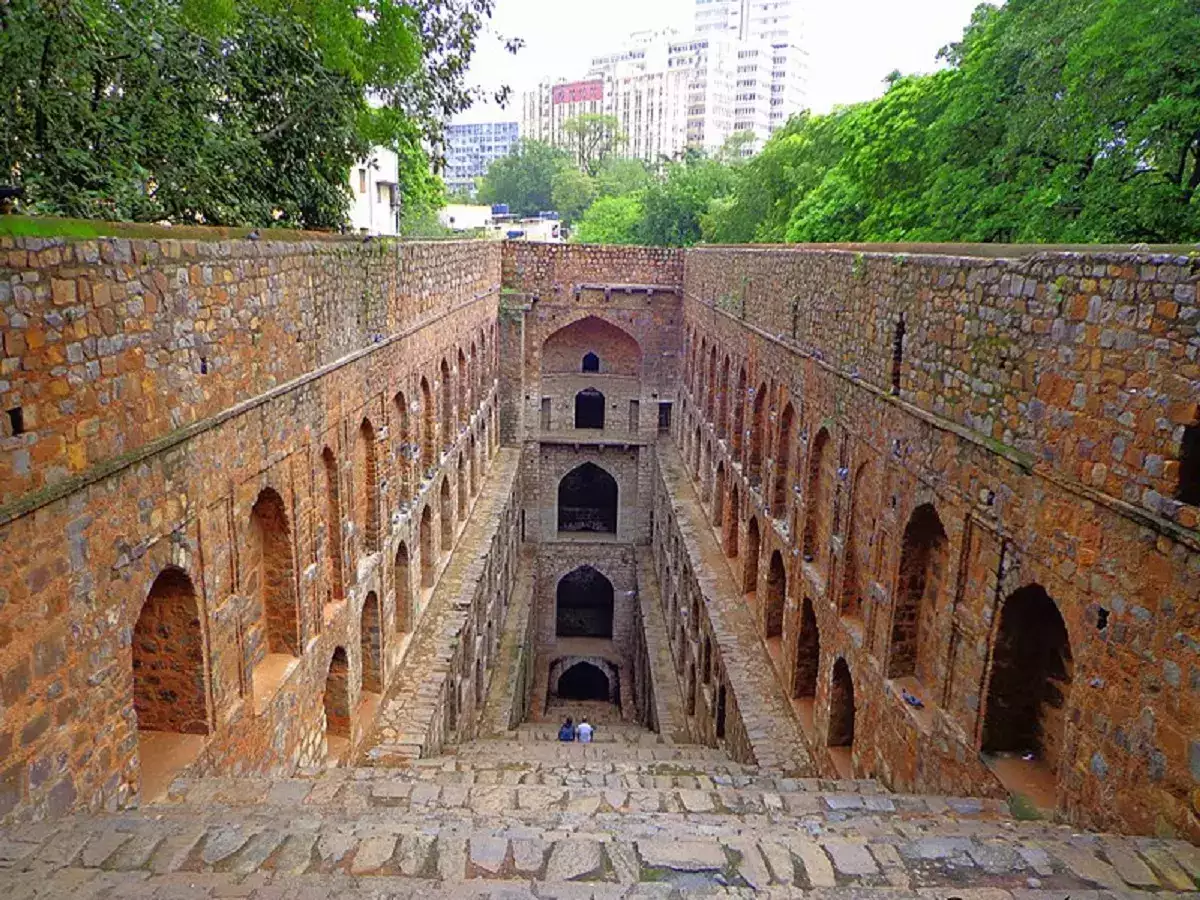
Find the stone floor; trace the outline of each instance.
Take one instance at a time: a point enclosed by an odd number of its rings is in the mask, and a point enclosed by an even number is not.
[[[821,896],[1076,900],[1147,893],[1188,894],[1200,884],[1200,849],[1180,842],[1081,834],[1046,822],[1016,822],[998,801],[894,795],[873,782],[786,778],[732,762],[719,750],[674,741],[629,725],[605,726],[591,745],[557,743],[553,724],[525,725],[501,737],[467,743],[442,756],[403,766],[316,770],[286,779],[205,779],[175,782],[166,800],[135,813],[77,818],[10,829],[0,840],[0,897],[120,898],[549,897]]]

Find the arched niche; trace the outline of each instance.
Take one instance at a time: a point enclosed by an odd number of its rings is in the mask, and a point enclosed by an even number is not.
[[[543,374],[575,374],[581,372],[581,362],[588,353],[596,355],[599,369],[599,361],[603,361],[603,374],[614,375],[638,376],[641,370],[642,352],[638,341],[622,328],[596,316],[586,316],[555,331],[542,343],[541,370]]]

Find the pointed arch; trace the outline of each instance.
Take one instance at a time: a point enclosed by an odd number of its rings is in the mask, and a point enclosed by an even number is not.
[[[583,373],[599,373],[601,370],[601,364],[599,356],[595,353],[589,350],[582,358],[580,371]]]
[[[469,374],[466,356],[463,350],[459,348],[457,354],[456,366],[457,372],[457,418],[458,430],[465,428],[470,416],[470,410],[469,401],[470,397],[469,380]]]
[[[761,383],[756,391],[753,400],[752,409],[748,469],[748,476],[752,485],[759,485],[762,480],[763,445],[765,440],[766,430],[766,402],[767,388],[766,383]]]
[[[561,480],[558,487],[558,532],[580,532],[617,533],[618,505],[618,486],[614,477],[602,468],[590,462],[586,462],[567,473]]]
[[[761,551],[761,541],[760,530],[757,517],[752,515],[748,521],[747,534],[747,547],[743,569],[743,594],[751,595],[755,594],[757,589],[759,562]]]
[[[327,738],[331,736],[349,741],[351,730],[350,670],[348,656],[344,648],[339,646],[334,650],[329,663],[323,696],[323,707],[325,715],[325,729]]]
[[[456,469],[457,516],[459,521],[465,521],[467,514],[469,494],[465,462],[465,450],[459,453]]]
[[[795,409],[790,400],[785,406],[779,420],[775,466],[773,499],[771,504],[772,516],[778,519],[786,519],[789,502],[789,491],[792,450],[795,438]]]
[[[782,634],[787,592],[787,575],[781,553],[777,550],[772,552],[767,575],[766,592],[763,605],[763,624],[765,636],[768,640],[780,638]]]
[[[806,486],[803,554],[806,561],[815,563],[819,570],[823,568],[830,536],[830,518],[833,488],[831,468],[834,462],[828,429],[822,427],[817,432],[810,455]]]
[[[167,567],[159,573],[147,594],[132,632],[133,703],[139,732],[167,732],[179,734],[205,734],[209,733],[207,696],[204,682],[205,654],[197,595],[192,580],[181,568]]]
[[[1001,608],[992,650],[983,720],[981,750],[986,753],[1029,753],[1052,772],[1058,772],[1064,744],[1069,700],[1074,668],[1070,639],[1062,615],[1053,599],[1041,585],[1034,583],[1023,587],[1009,595]]]
[[[455,522],[448,476],[443,476],[440,483],[439,492],[439,514],[441,530],[440,535],[440,552],[444,554],[452,550],[454,538]]]
[[[712,518],[714,527],[722,527],[724,520],[724,505],[726,501],[726,471],[723,459],[717,466],[715,487],[712,502]]]
[[[322,462],[326,499],[324,512],[325,550],[327,585],[327,599],[334,602],[344,599],[343,549],[342,542],[342,519],[338,468],[335,455],[330,447],[325,446],[322,452]]]
[[[432,507],[426,504],[422,512],[419,529],[421,574],[423,588],[429,588],[433,586],[436,575],[437,563],[437,553],[435,547]]]
[[[380,519],[379,506],[379,485],[377,468],[375,431],[369,418],[364,417],[360,425],[358,439],[358,462],[355,473],[359,484],[359,514],[362,518],[363,546],[366,553],[376,552],[379,548]]]
[[[362,690],[373,693],[382,693],[384,684],[383,669],[383,634],[380,604],[375,591],[369,591],[364,601],[360,619],[360,637],[362,664]]]
[[[605,394],[594,388],[590,387],[576,393],[574,403],[574,428],[579,429],[603,429],[605,425]]]
[[[733,412],[733,424],[731,438],[731,446],[733,459],[744,463],[743,456],[743,451],[745,444],[745,408],[747,401],[747,372],[744,365],[739,368],[736,385],[736,390],[732,398]]]
[[[715,411],[717,388],[717,347],[715,343],[711,346],[707,370],[706,397],[706,422],[715,423]]]
[[[398,500],[402,503],[408,503],[412,498],[412,461],[416,454],[417,448],[414,444],[408,406],[404,393],[400,391],[395,394],[392,405],[392,411],[396,438],[394,454],[398,486]]]
[[[246,591],[255,600],[258,611],[257,620],[246,640],[251,669],[269,654],[300,655],[300,619],[294,579],[294,557],[289,525],[283,500],[275,490],[268,487],[261,490],[251,511],[249,535],[250,546],[246,561]]]
[[[427,474],[435,464],[437,455],[436,412],[432,390],[428,378],[422,377],[420,384],[422,421],[421,428],[421,465],[423,472]]]
[[[835,663],[832,671],[830,693],[830,709],[827,734],[827,746],[851,748],[854,740],[856,711],[855,696],[853,681],[849,667],[844,658],[839,657]]]
[[[717,431],[721,438],[728,440],[729,436],[730,377],[731,359],[727,354],[721,365],[718,387],[718,396]]]
[[[398,545],[394,561],[393,573],[394,585],[395,617],[395,631],[399,634],[408,634],[412,629],[412,588],[409,551],[405,542],[401,541]]]
[[[555,633],[557,637],[587,637],[611,639],[613,635],[614,589],[610,580],[593,566],[583,565],[564,575],[558,582],[556,589],[556,608]]]
[[[807,596],[803,599],[796,639],[796,654],[794,662],[793,696],[798,699],[815,697],[820,668],[820,633],[811,599]]]
[[[644,356],[638,340],[623,328],[598,316],[588,315],[561,327],[548,336],[541,346],[541,370],[543,374],[577,374],[583,371],[582,363],[588,353],[597,357],[598,371],[603,360],[603,375],[640,376]]]
[[[869,460],[859,466],[851,485],[849,521],[844,554],[844,574],[839,609],[840,614],[845,617],[858,620],[862,619],[866,586],[868,581],[866,560],[862,551],[870,542],[872,524],[871,513],[871,500],[869,496],[870,466]]]
[[[932,687],[933,663],[932,633],[941,589],[948,561],[948,539],[940,518],[933,504],[924,504],[914,509],[903,535],[887,669],[889,678],[912,677]]]
[[[739,538],[741,503],[740,489],[736,479],[731,479],[732,483],[730,491],[728,508],[724,525],[723,542],[723,548],[727,557],[736,558],[739,554]]]
[[[446,358],[444,356],[440,362],[439,379],[441,391],[441,411],[440,420],[442,431],[441,449],[445,450],[452,446],[456,429],[455,425],[456,421],[453,397],[453,382],[451,368]]]

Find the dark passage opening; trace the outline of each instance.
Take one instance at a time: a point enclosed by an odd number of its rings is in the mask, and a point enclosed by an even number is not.
[[[613,629],[614,589],[608,578],[591,566],[584,565],[574,570],[560,580],[557,587],[556,635],[560,637],[582,637],[611,638]]]
[[[611,697],[609,679],[598,667],[586,662],[580,662],[568,669],[560,678],[558,686],[558,697],[564,700],[587,701],[609,701]]]
[[[618,491],[615,479],[603,469],[589,462],[579,466],[563,477],[558,489],[558,532],[572,532],[616,533]]]
[[[587,373],[598,373],[600,370],[600,361],[598,356],[594,352],[589,352],[582,358],[582,372]]]
[[[603,429],[605,420],[605,399],[603,394],[594,388],[587,388],[577,394],[575,398],[575,427],[579,429]]]
[[[1200,506],[1200,423],[1185,427],[1181,445],[1179,479],[1177,498],[1182,503]]]
[[[892,367],[891,372],[892,393],[897,395],[900,393],[903,356],[903,344],[906,331],[906,325],[904,315],[902,314],[895,328],[893,343]]]

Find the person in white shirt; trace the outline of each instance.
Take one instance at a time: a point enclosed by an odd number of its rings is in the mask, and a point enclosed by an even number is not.
[[[586,718],[582,718],[576,730],[577,734],[577,740],[581,743],[591,743],[594,729],[587,721]]]

